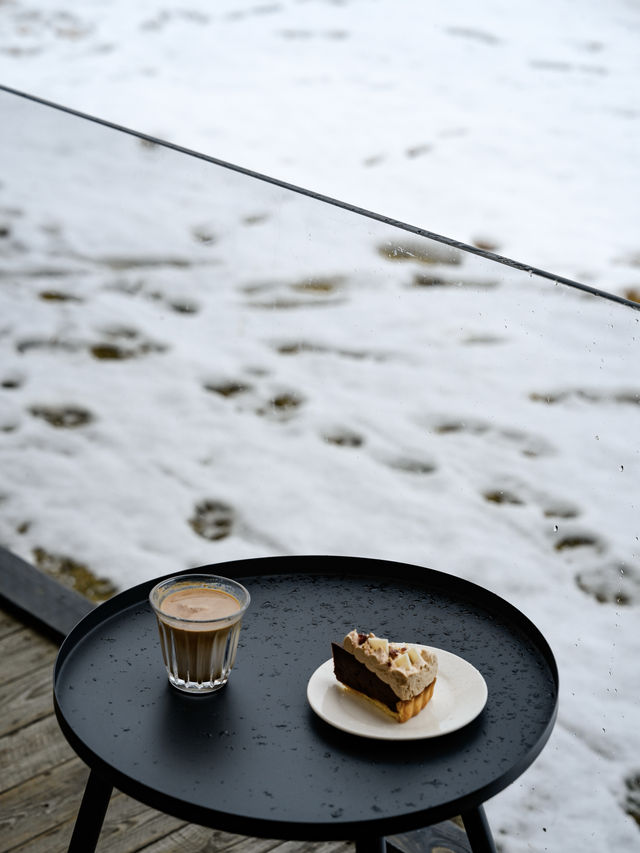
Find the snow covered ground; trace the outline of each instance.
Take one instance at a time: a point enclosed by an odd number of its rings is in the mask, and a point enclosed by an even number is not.
[[[455,0],[443,6],[411,0],[395,4],[382,0],[202,0],[164,4],[156,0],[89,0],[66,10],[55,0],[4,0],[0,18],[0,77],[3,83],[460,240],[488,237],[508,255],[583,280],[593,279],[614,288],[637,283],[637,240],[640,126],[638,100],[640,15],[637,0],[614,0],[608,3],[550,0],[527,2]]]
[[[551,741],[532,768],[486,806],[498,843],[504,852],[637,848],[640,765],[638,670],[640,418],[638,367],[638,312],[421,239],[378,222],[0,94],[0,543],[40,565],[82,565],[121,587],[172,570],[238,557],[283,553],[350,553],[406,561],[458,574],[488,587],[521,608],[544,631],[559,661],[562,688],[559,720]],[[640,4],[633,2],[450,3],[328,2],[86,2],[69,13],[52,2],[0,2],[0,82],[268,175],[631,298],[640,289],[638,92]]]

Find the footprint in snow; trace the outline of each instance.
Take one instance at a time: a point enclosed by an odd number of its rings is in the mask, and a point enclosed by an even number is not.
[[[431,461],[411,456],[398,456],[386,459],[386,464],[391,468],[397,471],[412,475],[425,475],[434,473],[438,467]]]
[[[577,531],[564,534],[557,539],[554,545],[554,549],[559,552],[569,551],[574,549],[585,548],[592,548],[602,552],[605,548],[604,544],[600,538],[593,533]]]
[[[75,428],[87,425],[93,421],[94,417],[91,412],[83,407],[75,405],[60,406],[50,405],[33,405],[29,410],[33,416],[44,420],[53,427],[58,428]]]
[[[362,446],[365,440],[363,436],[358,433],[347,428],[337,428],[326,432],[321,436],[326,443],[341,447],[356,448]]]
[[[209,381],[204,383],[203,387],[206,391],[214,393],[226,398],[232,398],[252,390],[252,386],[242,380],[231,380]]]
[[[489,502],[504,505],[524,505],[524,500],[512,490],[498,488],[485,491],[482,496]]]
[[[624,806],[626,814],[633,818],[640,828],[640,770],[635,773],[628,776],[625,780],[626,796]]]
[[[605,565],[599,565],[579,573],[575,577],[575,581],[580,590],[594,598],[598,602],[602,604],[610,604],[626,606],[640,603],[640,570],[636,567],[620,561],[613,561]]]
[[[516,429],[495,427],[492,423],[470,418],[462,420],[452,418],[440,420],[434,423],[431,429],[437,435],[464,434],[475,436],[486,436],[500,440],[512,445],[527,457],[535,457],[552,454],[554,451],[552,446],[542,437]]]
[[[210,541],[217,541],[227,537],[231,534],[235,520],[235,511],[231,506],[222,501],[213,499],[206,499],[197,504],[191,517],[188,522],[196,534]]]

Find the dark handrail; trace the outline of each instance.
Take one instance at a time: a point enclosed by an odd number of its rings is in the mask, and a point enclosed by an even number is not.
[[[50,636],[55,641],[60,643],[76,624],[96,606],[89,600],[74,590],[59,583],[7,549],[0,547],[0,605],[23,622]]]

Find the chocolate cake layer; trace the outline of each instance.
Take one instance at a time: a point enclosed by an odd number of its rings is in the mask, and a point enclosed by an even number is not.
[[[341,683],[370,697],[379,701],[395,712],[399,699],[390,686],[382,681],[349,653],[339,645],[332,642],[332,648],[335,676]]]

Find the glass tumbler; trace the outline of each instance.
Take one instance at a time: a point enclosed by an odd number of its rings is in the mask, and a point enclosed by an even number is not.
[[[250,602],[250,595],[246,588],[234,580],[216,575],[194,574],[172,577],[158,583],[150,592],[149,599],[157,619],[162,653],[170,684],[183,692],[200,695],[217,691],[227,683],[236,655],[242,618]]]

